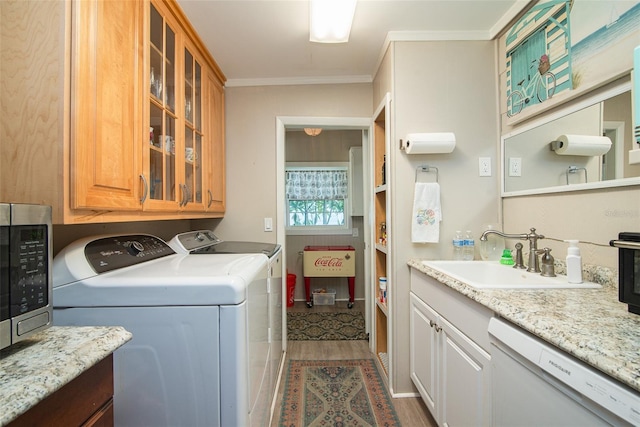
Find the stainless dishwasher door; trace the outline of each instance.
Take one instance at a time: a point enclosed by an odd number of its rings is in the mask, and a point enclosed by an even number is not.
[[[494,317],[490,322],[493,402],[492,414],[494,426],[566,426],[640,425],[640,394],[626,388],[599,372],[520,329]]]

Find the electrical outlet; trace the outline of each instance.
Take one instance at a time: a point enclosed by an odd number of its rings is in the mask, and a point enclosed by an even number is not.
[[[490,176],[492,175],[491,168],[491,158],[489,157],[480,157],[479,160],[479,176],[484,177]]]
[[[509,158],[509,176],[512,177],[520,177],[522,174],[522,160],[521,158],[511,157],[513,158]]]

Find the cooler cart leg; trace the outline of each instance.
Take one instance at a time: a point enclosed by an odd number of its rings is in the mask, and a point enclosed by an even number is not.
[[[305,276],[304,279],[305,287],[306,301],[307,307],[311,308],[313,305],[313,303],[311,299],[311,293],[310,288],[311,278]]]
[[[348,277],[349,298],[348,307],[350,309],[353,307],[354,303],[355,283],[355,277]]]

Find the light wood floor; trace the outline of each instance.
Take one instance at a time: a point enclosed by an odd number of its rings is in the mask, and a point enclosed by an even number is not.
[[[289,360],[334,360],[375,358],[373,353],[369,349],[367,341],[288,341],[284,367],[284,371],[288,365]],[[420,398],[394,398],[392,401],[402,426],[415,427],[433,427],[437,426],[423,402]],[[296,302],[294,306],[287,310],[300,311],[309,310],[326,312],[346,310],[346,302],[338,301],[335,306],[315,306],[311,308],[307,308],[304,302]],[[273,420],[271,425],[275,427],[280,426],[280,415],[282,396],[284,389],[284,373],[279,386]],[[360,310],[364,312],[363,302],[357,301],[354,306],[353,310]]]

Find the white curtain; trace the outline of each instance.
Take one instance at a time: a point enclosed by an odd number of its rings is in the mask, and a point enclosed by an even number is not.
[[[346,199],[348,196],[348,175],[346,170],[317,170],[300,169],[286,171],[286,195],[288,200],[317,200]]]

